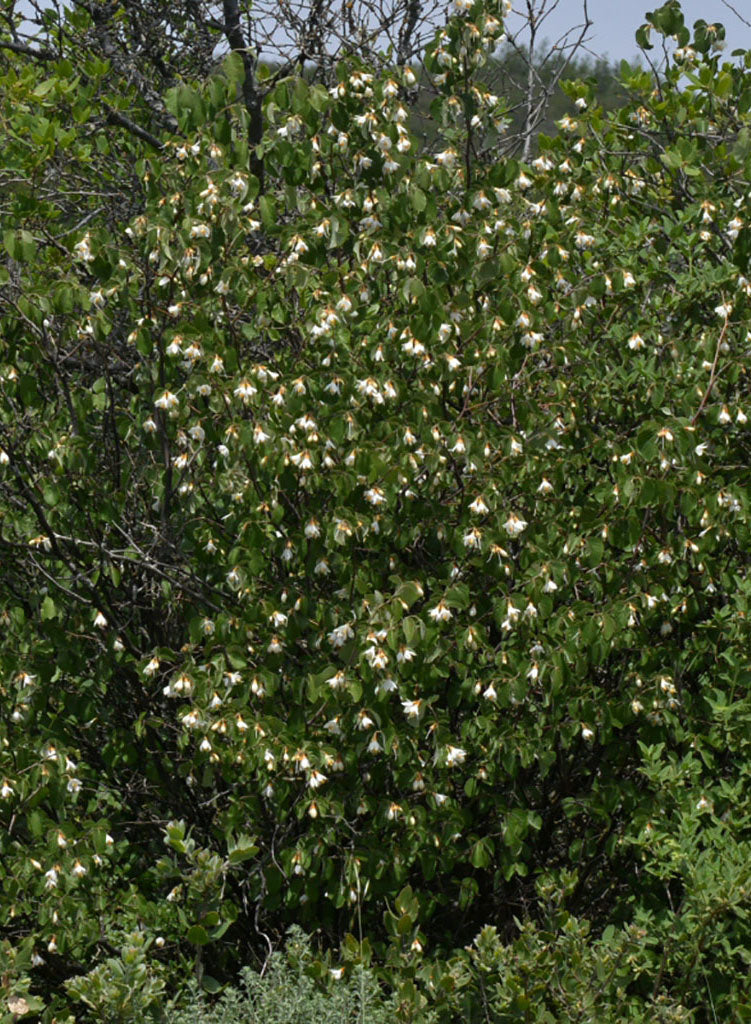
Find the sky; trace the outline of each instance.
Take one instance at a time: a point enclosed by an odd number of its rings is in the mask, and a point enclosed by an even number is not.
[[[660,0],[588,0],[589,15],[594,24],[590,32],[588,45],[594,55],[608,55],[613,60],[628,59],[637,55],[638,51],[634,37],[636,30],[644,21],[644,13],[662,6]],[[691,29],[695,21],[702,18],[709,23],[719,21],[725,25],[728,55],[733,49],[751,49],[751,0],[687,0],[683,0],[682,5],[686,25]],[[558,0],[558,4],[539,32],[551,42],[558,39],[567,29],[582,22],[583,0]],[[526,10],[525,0],[513,0],[514,11]],[[518,17],[509,21],[509,28],[521,22]]]
[[[659,7],[664,0],[587,0],[590,19],[593,23],[588,36],[588,47],[593,55],[607,56],[612,60],[636,58],[638,51],[634,38],[636,30],[644,21],[645,12]],[[708,22],[720,21],[726,26],[727,52],[740,48],[751,49],[751,0],[681,0],[686,24],[691,28],[697,19],[703,18]],[[583,0],[545,0],[546,6],[553,9],[540,28],[541,36],[551,42],[558,40],[568,29],[582,24]],[[513,0],[513,11],[526,11],[527,0]],[[509,31],[522,24],[521,17],[517,14],[508,21]],[[21,11],[28,7],[23,0],[18,0],[17,9]],[[535,0],[538,7],[543,0]],[[578,33],[571,36],[572,41]]]

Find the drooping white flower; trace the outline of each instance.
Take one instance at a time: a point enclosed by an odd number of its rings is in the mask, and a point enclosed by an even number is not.
[[[423,702],[420,698],[415,700],[406,700],[402,701],[402,705],[405,715],[409,718],[415,718],[419,716]]]
[[[364,731],[373,727],[375,723],[366,710],[363,709],[358,713],[356,726],[359,730]]]
[[[451,610],[441,598],[436,606],[429,610],[428,615],[429,613],[430,618],[437,622],[449,621],[453,616]]]
[[[504,528],[509,536],[513,538],[518,536],[527,528],[528,524],[526,521],[512,513],[504,524]]]
[[[160,409],[171,411],[179,406],[179,399],[167,389],[155,400],[155,406]]]
[[[331,645],[338,648],[343,646],[346,642],[354,637],[354,631],[348,622],[334,628],[328,635],[328,639]]]
[[[473,527],[463,535],[463,543],[465,547],[475,549],[480,549],[482,545],[482,531],[476,527]]]
[[[309,788],[314,789],[319,788],[326,783],[328,777],[324,774],[316,769],[313,769],[309,774],[307,784]]]
[[[447,767],[454,767],[463,764],[466,759],[466,752],[464,749],[452,746],[449,745],[446,750],[446,763]]]
[[[383,504],[386,502],[386,498],[381,488],[374,486],[365,491],[364,496],[366,501],[375,506]]]

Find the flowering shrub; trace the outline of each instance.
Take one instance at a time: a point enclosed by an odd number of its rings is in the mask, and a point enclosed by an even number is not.
[[[106,936],[140,924],[158,963],[190,963],[209,990],[236,959],[298,922],[337,940],[359,920],[377,941],[391,932],[400,958],[418,972],[423,949],[469,943],[486,922],[511,938],[516,920],[539,912],[541,878],[564,891],[569,911],[598,929],[644,919],[656,935],[686,935],[685,1001],[701,968],[712,1000],[728,1006],[747,951],[746,752],[748,609],[748,196],[751,57],[723,63],[715,50],[724,30],[698,22],[692,38],[674,2],[653,13],[645,29],[681,43],[661,74],[623,67],[630,102],[606,116],[586,81],[567,85],[574,111],[528,165],[496,156],[503,104],[478,84],[478,70],[497,42],[509,4],[478,0],[452,16],[425,55],[441,149],[425,153],[409,129],[410,67],[376,74],[355,60],[340,62],[329,88],[290,76],[266,95],[264,140],[249,152],[246,111],[233,102],[244,70],[234,54],[206,84],[179,87],[167,98],[181,133],[157,154],[130,141],[143,208],[113,226],[94,215],[52,237],[45,195],[13,194],[18,230],[5,233],[0,492],[3,557],[1,881],[10,937],[42,973],[48,992],[106,951]],[[19,79],[4,100],[3,118],[17,126],[35,95],[50,119],[51,149],[34,155],[43,171],[61,140],[72,71],[61,66],[54,88]],[[415,912],[384,919],[384,911],[409,884]],[[3,143],[8,167],[28,160],[12,132]],[[724,936],[715,966],[702,954],[708,934]],[[670,977],[651,960],[655,998]],[[76,139],[75,159],[91,160],[88,141]]]

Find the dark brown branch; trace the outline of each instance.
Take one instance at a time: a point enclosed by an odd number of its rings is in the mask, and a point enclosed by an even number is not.
[[[237,0],[223,0],[224,32],[232,51],[240,55],[245,73],[242,88],[243,101],[250,118],[248,137],[250,152],[250,171],[258,178],[263,191],[263,164],[254,150],[262,142],[263,130],[262,98],[258,89],[255,74],[256,59],[244,37],[240,24],[240,12]]]
[[[108,122],[124,128],[132,134],[151,145],[158,150],[162,149],[163,145],[157,137],[147,130],[143,128],[117,110],[105,104],[105,109]]]

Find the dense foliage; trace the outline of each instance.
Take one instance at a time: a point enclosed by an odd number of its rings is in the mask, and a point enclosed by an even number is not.
[[[701,1020],[749,1018],[749,556],[748,299],[751,55],[720,56],[724,28],[699,22],[690,34],[674,2],[651,14],[637,37],[678,40],[660,68],[623,68],[624,104],[606,113],[589,79],[566,85],[571,109],[527,164],[503,154],[506,106],[482,84],[482,67],[501,39],[506,2],[461,0],[424,55],[437,146],[425,150],[409,128],[417,71],[342,56],[327,83],[292,73],[267,86],[260,125],[245,85],[252,67],[235,51],[208,77],[167,89],[161,124],[123,71],[93,55],[78,68],[64,53],[36,63],[9,46],[0,97],[5,263],[0,269],[0,614],[1,985],[9,1011],[121,1021],[160,1015],[166,995],[191,975],[209,993],[281,942],[290,923],[318,932],[327,951],[308,970],[324,985],[368,962],[388,967],[401,1020]]]

